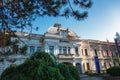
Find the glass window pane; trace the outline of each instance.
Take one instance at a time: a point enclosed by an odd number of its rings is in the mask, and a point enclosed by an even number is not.
[[[60,45],[59,50],[59,54],[63,53],[62,52],[62,47]]]
[[[41,47],[39,45],[37,48],[37,51],[41,51]]]
[[[49,50],[50,54],[54,54],[54,46],[49,46]]]
[[[70,50],[72,49],[69,47],[68,48],[68,54],[71,54]]]
[[[75,52],[77,56],[78,54],[78,47],[75,47]]]
[[[30,54],[33,54],[35,51],[35,46],[30,46]]]
[[[67,50],[66,47],[63,47],[63,54],[67,54]]]

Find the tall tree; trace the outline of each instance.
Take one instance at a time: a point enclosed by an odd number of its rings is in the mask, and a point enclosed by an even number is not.
[[[115,37],[120,44],[120,34],[117,32],[116,31]]]
[[[78,20],[80,20],[85,19],[88,15],[88,11],[87,13],[86,9],[90,8],[92,4],[91,0],[0,0],[0,30],[11,30],[11,31],[15,29],[22,29],[26,28],[26,26],[32,27],[31,21],[34,20],[35,20],[35,18],[39,16],[39,17],[46,16],[52,16],[57,17],[62,16],[67,18],[71,16],[72,17],[73,17]],[[75,8],[78,7],[77,9]]]

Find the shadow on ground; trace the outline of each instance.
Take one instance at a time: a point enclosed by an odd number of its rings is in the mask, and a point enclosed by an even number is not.
[[[104,75],[94,76],[82,75],[80,75],[80,80],[120,80],[120,76],[113,77],[108,75]]]

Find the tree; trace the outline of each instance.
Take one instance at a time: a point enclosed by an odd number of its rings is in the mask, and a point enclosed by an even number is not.
[[[58,17],[60,16],[65,17],[67,18],[71,16],[78,20],[81,20],[87,17],[88,16],[88,12],[84,10],[90,8],[92,4],[91,0],[0,0],[0,29],[3,30],[11,30],[11,31],[15,29],[23,29],[27,27],[32,27],[31,21],[35,20],[36,17],[51,16]],[[73,9],[77,7],[78,7],[78,9]]]
[[[27,49],[27,45],[25,45],[21,47],[18,46],[18,42],[19,43],[21,39],[20,39],[16,38],[17,37],[16,36],[12,34],[8,34],[6,31],[6,33],[2,32],[0,32],[0,56],[3,55],[1,56],[5,56],[13,54],[26,54],[27,52],[26,53]],[[17,39],[11,39],[14,38],[15,37],[15,38]],[[11,38],[11,37],[12,37],[12,38]]]
[[[0,55],[10,55],[12,53],[17,53],[18,49],[17,43],[20,41],[17,40],[11,40],[11,38],[12,34],[8,34],[3,32],[0,32]]]
[[[118,62],[120,66],[120,45],[119,47],[120,41],[120,36],[118,32],[117,31],[115,37],[116,35],[115,39],[116,37],[115,41],[116,53],[116,54],[118,57]]]
[[[116,38],[119,43],[120,43],[120,35],[117,31],[115,37]]]
[[[109,68],[106,70],[109,75],[110,73],[110,76],[120,76],[120,66],[116,66]]]
[[[63,64],[64,65],[56,63],[56,61],[53,56],[48,53],[44,52],[37,52],[34,54],[29,58],[22,64],[17,66],[14,65],[7,68],[2,74],[0,80],[80,80],[79,77],[79,75],[77,69],[73,66],[72,65],[70,66]]]
[[[33,29],[32,23],[31,22],[37,18],[35,17],[51,16],[58,17],[62,17],[60,16],[68,18],[72,16],[73,17],[78,20],[82,20],[86,18],[88,15],[88,11],[87,13],[86,9],[90,8],[92,4],[91,0],[0,0],[0,32],[5,34],[6,34],[7,31],[7,34],[11,34],[12,32],[14,35],[14,31],[17,31],[19,29],[23,30],[24,29],[28,28],[28,27],[32,29]],[[5,41],[4,38],[2,38],[3,40],[1,41]],[[39,27],[35,28],[38,29],[38,28]],[[3,45],[6,46],[8,45]],[[0,45],[2,45],[1,43]],[[76,8],[77,7],[79,8]]]

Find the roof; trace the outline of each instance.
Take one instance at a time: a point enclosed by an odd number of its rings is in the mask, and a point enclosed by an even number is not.
[[[74,31],[67,28],[61,28],[61,24],[59,23],[55,23],[54,26],[53,26],[48,29],[48,33],[50,33],[55,34],[60,32],[61,31],[68,31],[68,35],[72,36],[73,37],[77,37],[77,35]]]
[[[36,34],[29,33],[23,32],[16,32],[15,34],[20,38],[29,38],[38,39],[42,37],[44,35]]]

